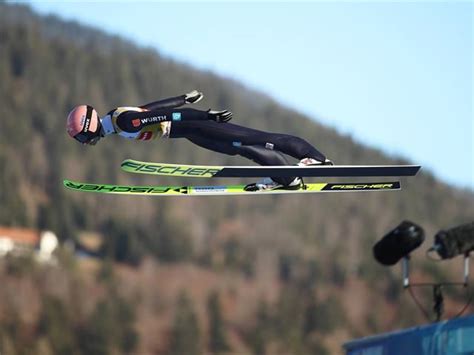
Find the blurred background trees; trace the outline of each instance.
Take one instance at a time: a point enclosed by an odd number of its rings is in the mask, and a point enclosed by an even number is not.
[[[395,193],[303,196],[167,199],[86,195],[63,190],[63,177],[93,182],[155,184],[155,177],[125,175],[118,167],[123,158],[138,158],[143,160],[203,164],[249,164],[244,159],[211,153],[184,141],[127,142],[115,136],[95,147],[84,147],[72,141],[65,132],[65,116],[78,103],[90,103],[102,114],[119,105],[136,105],[198,89],[206,95],[197,108],[231,109],[238,124],[297,135],[312,142],[338,164],[395,163],[406,162],[353,142],[351,136],[343,135],[232,80],[196,70],[153,51],[78,24],[35,15],[27,7],[0,3],[0,217],[0,225],[53,230],[62,240],[79,242],[80,232],[97,232],[102,243],[95,260],[64,256],[56,267],[44,267],[30,260],[0,259],[0,352],[7,354],[63,354],[154,353],[251,352],[258,354],[281,352],[323,354],[338,351],[340,341],[422,320],[396,286],[397,274],[378,266],[371,258],[371,243],[406,217],[419,222],[431,236],[435,230],[466,222],[474,215],[474,193],[455,189],[435,179],[427,172],[405,182],[403,191]],[[423,267],[425,277],[438,278],[445,276],[436,265]],[[406,301],[408,312],[396,313],[398,303]],[[177,184],[176,179],[160,178],[159,183]]]

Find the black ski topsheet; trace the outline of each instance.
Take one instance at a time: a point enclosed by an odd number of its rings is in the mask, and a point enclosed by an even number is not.
[[[415,176],[421,167],[417,165],[351,165],[331,166],[327,165],[307,166],[222,166],[190,165],[159,163],[145,162],[128,159],[122,162],[121,166],[122,170],[132,173],[146,174],[166,176],[193,177],[201,177],[205,178],[216,177],[292,177],[296,176],[301,177],[392,177]]]

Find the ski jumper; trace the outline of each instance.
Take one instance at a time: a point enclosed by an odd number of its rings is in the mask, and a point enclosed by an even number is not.
[[[216,122],[209,112],[186,108],[177,108],[185,104],[184,95],[154,102],[138,107],[119,107],[107,113],[101,120],[105,135],[116,134],[128,139],[151,140],[158,137],[165,138],[184,138],[201,147],[209,150],[229,155],[239,155],[249,159],[261,165],[290,165],[282,153],[286,154],[300,160],[304,158],[312,158],[318,161],[324,162],[326,157],[314,147],[303,139],[292,135],[266,132],[225,122]],[[275,178],[274,180],[284,185],[289,184],[294,178]]]

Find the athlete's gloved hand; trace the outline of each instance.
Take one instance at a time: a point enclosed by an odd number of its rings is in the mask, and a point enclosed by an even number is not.
[[[208,114],[210,119],[220,123],[226,122],[230,121],[233,115],[233,113],[227,110],[220,110],[220,111],[208,109]]]
[[[194,90],[184,95],[185,97],[185,103],[187,104],[191,104],[199,102],[204,96],[202,93],[197,91],[198,90]]]

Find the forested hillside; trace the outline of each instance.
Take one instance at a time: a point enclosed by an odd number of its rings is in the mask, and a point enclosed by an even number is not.
[[[372,259],[371,244],[405,218],[423,225],[430,239],[436,230],[472,220],[474,213],[474,193],[452,188],[425,172],[414,178],[403,179],[404,189],[400,192],[337,194],[302,196],[159,198],[87,195],[64,190],[62,178],[105,183],[178,183],[173,179],[126,175],[118,169],[123,158],[194,164],[241,164],[244,159],[211,153],[182,140],[133,142],[114,137],[92,147],[79,145],[66,135],[65,119],[72,106],[87,102],[103,114],[115,106],[136,105],[198,89],[206,95],[199,108],[230,109],[237,124],[301,136],[315,145],[338,164],[407,163],[364,146],[306,116],[240,84],[208,72],[199,71],[150,50],[83,26],[49,17],[39,17],[25,7],[0,3],[0,225],[33,227],[55,231],[62,240],[76,240],[82,232],[96,232],[103,238],[102,261],[80,262],[63,250],[59,266],[49,269],[14,260],[3,260],[0,267],[1,301],[0,326],[2,353],[26,353],[34,347],[37,353],[152,353],[248,352],[259,353],[322,353],[338,351],[341,340],[423,322],[423,318],[399,288],[398,270],[380,268]],[[425,260],[420,251],[413,257],[420,267],[419,279],[442,279],[457,269],[451,263],[448,271]],[[448,311],[454,312],[462,298],[460,292],[449,293]]]

